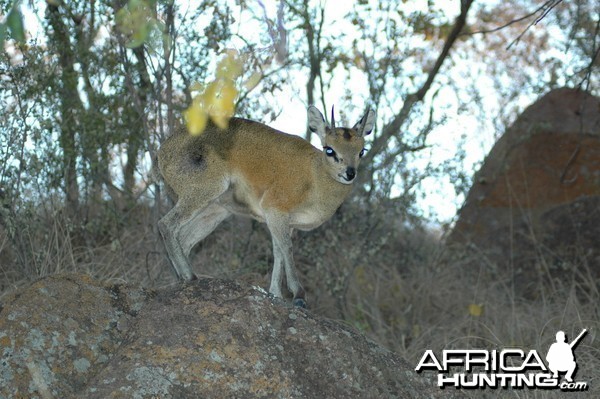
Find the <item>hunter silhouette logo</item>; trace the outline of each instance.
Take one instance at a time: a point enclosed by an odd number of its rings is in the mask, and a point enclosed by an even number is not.
[[[566,342],[566,337],[564,331],[558,331],[556,334],[556,342],[551,345],[548,351],[546,358],[549,368],[552,372],[554,378],[558,378],[558,372],[567,372],[565,377],[567,382],[573,382],[573,375],[577,367],[573,351],[576,346],[587,332],[585,328],[570,344]]]
[[[564,331],[557,331],[556,336],[556,342],[549,347],[545,363],[536,350],[525,350],[518,348],[505,348],[500,350],[474,349],[444,349],[441,354],[437,355],[431,350],[426,350],[415,369],[418,374],[424,371],[437,371],[437,385],[442,389],[449,387],[468,389],[496,389],[500,388],[525,389],[559,389],[563,391],[584,391],[588,389],[588,384],[584,381],[572,381],[577,367],[573,351],[588,331],[585,328],[571,343],[567,343],[567,338]],[[565,373],[565,380],[561,382],[560,373]]]

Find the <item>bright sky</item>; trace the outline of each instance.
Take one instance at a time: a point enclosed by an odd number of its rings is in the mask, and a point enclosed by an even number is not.
[[[472,166],[481,161],[494,143],[494,129],[491,125],[482,130],[481,124],[474,117],[458,113],[459,104],[452,90],[442,88],[437,97],[437,105],[448,115],[448,119],[429,136],[428,143],[432,148],[422,152],[412,166],[423,170],[431,160],[437,165],[454,158],[463,144],[466,154],[465,164],[467,173],[471,173]],[[276,129],[303,136],[306,128],[306,119],[305,88],[306,76],[296,71],[287,71],[289,82],[299,82],[299,86],[287,85],[278,96],[281,112],[275,121],[265,121]],[[464,198],[457,195],[448,178],[432,178],[423,182],[422,188],[423,194],[417,198],[418,204],[426,217],[447,223],[453,219]],[[336,105],[341,101],[335,101],[343,96],[347,88],[351,87],[357,98],[366,98],[368,87],[364,77],[359,74],[349,76],[340,72],[325,95],[327,105]],[[235,29],[239,29],[239,35],[259,41],[251,35],[263,35],[266,30],[266,23],[255,17],[263,12],[256,1],[247,3],[254,11],[254,16],[247,10],[236,16]],[[342,19],[349,12],[353,3],[342,1],[325,1],[327,24],[345,32],[352,32],[356,28],[349,22]],[[361,116],[366,104],[351,104],[356,108],[351,110],[341,110],[336,107],[336,119],[343,121],[342,115],[347,115],[347,124],[354,124]],[[25,6],[26,27],[34,37],[39,27],[39,8],[36,16]],[[269,18],[275,20],[279,1],[271,0],[262,0]],[[453,17],[458,13],[459,1],[443,2],[446,14]],[[378,109],[378,125],[380,129],[382,120],[388,120],[398,109]],[[421,6],[426,10],[426,2],[408,3],[415,7]],[[191,1],[185,5],[193,9],[195,1]],[[488,108],[493,110],[496,104],[491,100]],[[487,82],[482,81],[477,84],[484,88]],[[237,45],[242,48],[244,44],[240,41]],[[236,48],[236,40],[231,44]],[[207,21],[199,21],[200,25]],[[260,115],[254,119],[260,120]]]
[[[428,141],[431,149],[423,152],[420,159],[412,166],[423,170],[432,159],[436,164],[448,159],[454,158],[459,149],[458,145],[464,141],[466,154],[465,165],[472,165],[481,161],[493,144],[492,134],[478,135],[479,125],[475,118],[458,114],[458,104],[454,93],[450,90],[442,90],[438,95],[438,103],[447,110],[449,117],[446,122],[431,134]],[[453,186],[448,179],[428,178],[423,183],[423,196],[417,198],[418,204],[426,217],[443,223],[452,221],[465,198],[457,195]],[[306,76],[290,76],[291,81],[303,82],[297,90],[289,88],[282,94],[280,103],[282,111],[278,118],[270,124],[274,128],[293,134],[304,135],[306,123],[306,105],[304,101]],[[347,32],[356,28],[342,18],[352,9],[352,2],[334,1],[325,1],[327,24]],[[336,98],[342,97],[349,84],[358,93],[365,94],[369,87],[363,76],[356,76],[336,81],[325,94],[327,105],[336,104]],[[449,16],[456,16],[459,11],[459,1],[443,2]],[[278,1],[264,1],[269,17],[275,20]],[[251,24],[257,24],[257,20],[247,20],[240,25],[245,27],[250,26],[250,32],[264,32],[265,26],[259,24],[253,28]],[[364,104],[354,104],[359,111],[351,114],[347,123],[354,124],[361,116]],[[377,110],[379,116],[378,127],[381,128],[382,117],[386,120],[397,110]],[[426,2],[412,2],[412,6],[416,8],[421,4],[423,12],[427,10]],[[467,135],[467,140],[462,140],[463,135]],[[343,111],[338,109],[336,113]],[[320,108],[320,103],[316,105]]]

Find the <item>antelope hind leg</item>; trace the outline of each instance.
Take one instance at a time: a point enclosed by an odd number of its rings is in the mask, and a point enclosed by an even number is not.
[[[184,221],[190,217],[189,212],[185,212],[182,208],[179,201],[158,223],[159,229],[163,238],[170,262],[179,280],[189,281],[196,278],[192,271],[186,255],[182,247],[180,239],[180,231]]]

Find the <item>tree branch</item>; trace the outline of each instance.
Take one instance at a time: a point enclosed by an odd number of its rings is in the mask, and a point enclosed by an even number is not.
[[[550,0],[545,2],[542,6],[535,11],[535,13],[542,11],[542,15],[529,24],[519,35],[516,39],[515,39],[507,46],[507,50],[520,41],[527,31],[534,25],[536,25],[547,16],[549,12],[562,2],[562,0]]]
[[[554,2],[554,0],[548,0],[539,7],[533,11],[521,17],[517,18],[497,27],[491,29],[487,29],[471,32],[464,32],[460,35],[470,35],[483,34],[494,33],[501,30],[506,28],[516,23],[518,23],[530,18],[535,15],[546,7],[550,4]]]
[[[592,77],[592,72],[597,59],[600,54],[600,44],[597,45],[596,40],[600,32],[600,15],[597,21],[595,29],[593,42],[592,45],[592,49],[593,53],[590,57],[590,61],[587,67],[585,68],[586,72],[583,78],[577,87],[583,88],[585,82],[584,90],[588,92],[591,83]]]
[[[401,109],[388,124],[384,126],[380,135],[372,142],[370,150],[366,155],[364,162],[372,165],[374,157],[380,153],[385,147],[390,137],[398,135],[402,127],[416,104],[422,101],[430,88],[440,70],[443,63],[448,56],[451,49],[465,27],[468,12],[474,0],[461,0],[461,11],[456,20],[452,30],[447,38],[443,48],[423,85],[415,92],[408,94]],[[358,176],[364,176],[369,174],[363,174]]]

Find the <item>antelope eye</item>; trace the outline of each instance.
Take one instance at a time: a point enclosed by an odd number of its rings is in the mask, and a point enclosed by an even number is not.
[[[330,147],[325,147],[324,149],[327,156],[331,156],[330,157],[335,155],[335,151]]]
[[[360,157],[362,158],[366,152],[366,148],[365,150],[364,148],[360,151],[359,156]]]

